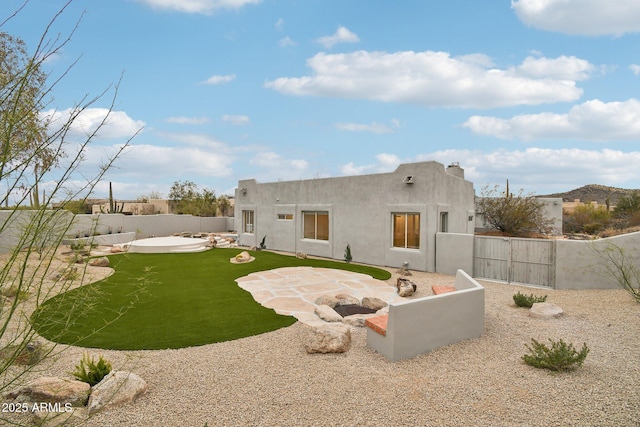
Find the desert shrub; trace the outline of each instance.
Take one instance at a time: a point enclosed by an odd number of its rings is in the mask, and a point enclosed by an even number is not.
[[[523,294],[520,292],[518,292],[512,296],[515,303],[518,307],[524,307],[531,308],[534,303],[546,302],[547,295],[540,297],[536,296],[532,294],[528,295]]]
[[[105,376],[111,372],[112,368],[111,362],[106,361],[101,355],[97,362],[85,352],[79,364],[77,365],[75,370],[72,374],[77,380],[88,383],[89,385],[93,386],[99,383]]]
[[[555,341],[549,339],[552,347],[548,347],[532,338],[532,345],[524,345],[531,352],[521,357],[526,364],[538,368],[542,368],[557,371],[571,371],[581,366],[590,350],[584,342],[582,349],[578,352],[571,343],[567,344],[562,339]]]
[[[604,262],[604,268],[607,274],[616,281],[618,285],[628,292],[636,301],[640,303],[640,268],[634,260],[633,255],[623,248],[613,244],[610,244],[603,249],[599,249],[592,247],[596,254],[601,257]]]
[[[348,242],[345,249],[344,258],[344,259],[346,263],[350,263],[352,261],[352,257],[351,248],[349,243]]]
[[[611,221],[611,215],[605,206],[597,206],[590,204],[583,204],[575,207],[572,212],[563,212],[563,227],[565,233],[580,233],[595,234],[610,225]]]
[[[3,286],[0,289],[0,295],[7,298],[15,299],[19,302],[25,301],[30,296],[29,292],[23,289],[19,289],[19,287],[15,285],[9,286]]]

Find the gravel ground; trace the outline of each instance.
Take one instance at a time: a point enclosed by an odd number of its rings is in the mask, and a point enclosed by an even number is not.
[[[311,329],[300,323],[273,332],[234,341],[178,350],[121,352],[90,349],[90,355],[104,355],[117,369],[134,371],[150,385],[147,393],[134,403],[99,413],[86,421],[89,426],[244,426],[630,426],[640,426],[640,306],[623,290],[556,291],[487,282],[481,282],[486,288],[485,332],[480,338],[451,345],[411,359],[393,363],[366,347],[366,330],[353,328],[351,349],[345,354],[306,354],[304,346]],[[527,366],[520,360],[532,338],[542,341],[562,339],[580,348],[585,341],[591,350],[582,368],[570,373],[556,373]],[[547,300],[563,308],[566,314],[560,319],[546,320],[529,318],[528,310],[514,306],[512,296],[518,291],[548,296]],[[67,377],[86,349],[69,348],[36,375],[48,374]],[[419,286],[419,296],[427,294],[431,284],[453,284],[453,276],[414,272],[412,278]],[[388,283],[395,283],[395,275]]]

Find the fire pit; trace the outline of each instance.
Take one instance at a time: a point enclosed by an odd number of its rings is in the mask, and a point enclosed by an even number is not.
[[[372,314],[377,312],[377,310],[365,307],[355,304],[346,304],[344,305],[337,305],[334,309],[337,313],[344,317],[356,314]]]

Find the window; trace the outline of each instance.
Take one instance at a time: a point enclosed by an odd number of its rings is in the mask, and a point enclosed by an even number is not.
[[[303,212],[303,236],[305,239],[324,240],[329,240],[329,216],[327,211],[317,211],[315,212]]]
[[[420,245],[420,213],[392,213],[393,229],[393,247],[398,248],[419,249]]]
[[[448,232],[448,212],[441,212],[440,215],[440,231],[444,233]]]
[[[243,232],[246,233],[254,233],[254,211],[250,210],[244,210],[243,212],[242,210],[243,218]]]
[[[277,217],[278,220],[285,220],[289,221],[293,220],[293,214],[278,214]]]

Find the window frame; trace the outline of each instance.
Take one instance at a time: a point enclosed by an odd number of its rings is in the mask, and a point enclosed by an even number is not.
[[[395,249],[416,250],[420,250],[421,246],[421,212],[391,212],[391,246]],[[402,246],[396,244],[400,235],[397,231],[396,227],[398,219],[402,219]],[[414,229],[413,238],[409,232],[412,225]],[[412,221],[408,221],[411,217]]]
[[[447,211],[442,211],[444,212],[440,212],[440,232],[444,233],[448,233],[449,227],[449,212]]]
[[[320,210],[314,211],[306,210],[302,212],[302,233],[303,239],[310,240],[315,240],[319,241],[328,242],[330,237],[329,216],[329,211],[324,210]],[[326,217],[326,229],[322,235],[319,234],[319,223],[318,218],[321,217]],[[309,236],[309,230],[307,226],[307,218],[313,216],[313,225],[312,236]],[[321,225],[325,225],[325,224],[320,224]]]
[[[277,220],[280,221],[292,221],[294,220],[294,216],[293,214],[285,213],[278,213],[277,216]]]
[[[248,234],[255,234],[255,211],[252,209],[242,210],[242,227],[243,233]]]

